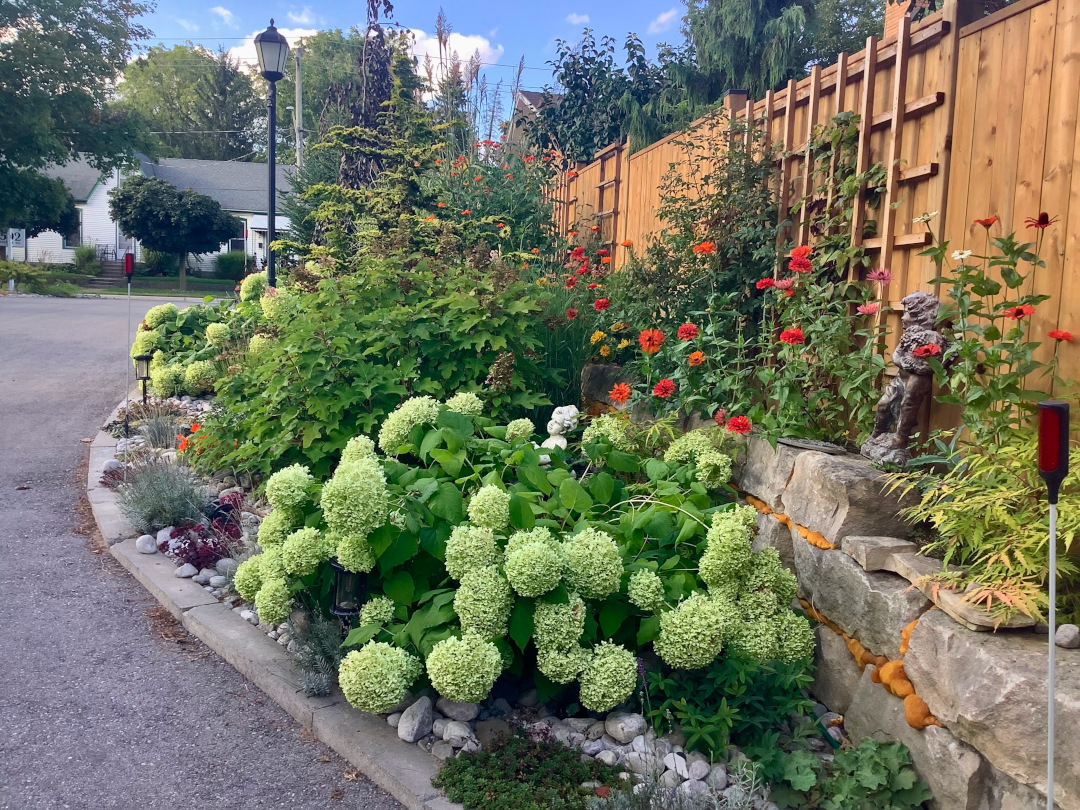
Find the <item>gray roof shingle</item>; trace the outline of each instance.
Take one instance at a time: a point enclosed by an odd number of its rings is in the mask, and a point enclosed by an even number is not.
[[[92,166],[83,157],[61,165],[48,167],[41,172],[51,178],[60,179],[69,190],[76,202],[85,203],[98,182],[102,176],[102,172]]]
[[[268,177],[267,164],[230,161],[218,161],[172,158],[162,158],[156,164],[144,159],[140,164],[145,176],[161,178],[180,189],[191,189],[214,199],[226,210],[236,212],[267,213]],[[277,165],[276,170],[276,184],[279,194],[291,192],[291,185],[286,175],[289,166]]]

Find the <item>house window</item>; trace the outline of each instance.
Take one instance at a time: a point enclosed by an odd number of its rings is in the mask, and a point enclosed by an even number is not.
[[[241,220],[241,224],[238,233],[234,238],[230,239],[228,247],[229,251],[235,251],[246,252],[247,224],[245,220]]]
[[[83,209],[77,207],[76,211],[77,215],[77,223],[74,230],[70,233],[62,236],[62,247],[65,249],[74,248],[80,246],[82,241]]]

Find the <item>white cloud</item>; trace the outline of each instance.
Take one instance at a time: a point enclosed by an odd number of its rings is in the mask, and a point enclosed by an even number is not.
[[[662,13],[656,18],[650,22],[647,31],[650,34],[658,34],[669,30],[678,17],[678,8],[674,8]]]
[[[216,6],[210,9],[210,13],[217,15],[226,25],[235,26],[236,22],[236,17],[230,10],[221,6]]]
[[[565,20],[573,25],[582,25],[590,23],[590,18],[588,14],[584,14],[570,13]]]
[[[450,52],[456,52],[460,60],[465,63],[478,51],[482,63],[495,63],[500,61],[504,54],[503,45],[493,45],[488,38],[478,34],[466,35],[454,32],[449,35],[448,46]],[[434,34],[430,34],[418,29],[411,29],[415,41],[412,51],[420,62],[420,70],[424,71],[424,57],[430,55],[435,67],[437,77],[441,73],[439,61],[439,44]]]
[[[187,31],[192,32],[196,32],[200,29],[198,25],[187,20],[182,18],[176,18],[176,22],[183,28]]]
[[[261,30],[252,33],[245,38],[243,44],[234,47],[229,50],[231,56],[245,66],[257,70],[258,63],[254,45],[254,38]],[[310,37],[318,33],[318,29],[304,28],[278,28],[279,33],[285,37],[292,49],[301,38]]]
[[[290,22],[299,25],[310,26],[316,22],[316,17],[310,6],[304,6],[299,13],[291,11],[287,12],[287,16]]]

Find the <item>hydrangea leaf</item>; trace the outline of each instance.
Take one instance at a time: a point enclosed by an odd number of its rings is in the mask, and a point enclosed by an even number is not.
[[[474,427],[473,423],[467,416],[451,411],[442,411],[439,415],[435,424],[441,428],[448,428],[455,431],[463,437],[468,437],[474,434]]]
[[[660,629],[660,617],[655,615],[643,620],[639,626],[637,636],[637,643],[639,647],[645,644],[653,641],[658,637]]]
[[[455,478],[458,476],[465,461],[465,453],[464,449],[460,449],[455,452],[451,452],[447,449],[437,448],[431,450],[430,455],[433,460],[437,462],[450,477]]]
[[[359,646],[365,644],[375,636],[380,631],[380,625],[372,624],[352,629],[342,643],[342,647]]]
[[[439,429],[439,433],[445,442],[448,450],[454,453],[456,453],[464,447],[465,440],[461,433],[451,428],[444,427]]]
[[[535,517],[527,500],[514,493],[511,498],[509,506],[510,523],[515,529],[526,530],[535,527]]]
[[[609,638],[613,637],[625,621],[631,614],[629,607],[621,601],[609,600],[604,603],[599,612],[599,624],[605,636]]]
[[[608,504],[614,492],[615,487],[614,479],[607,472],[602,472],[592,477],[589,483],[589,490],[596,502],[602,504]]]
[[[534,629],[534,610],[535,604],[533,599],[525,598],[517,598],[510,618],[508,632],[517,647],[523,652],[533,635]]]
[[[414,582],[412,577],[407,571],[399,570],[391,577],[383,583],[383,592],[398,604],[407,605],[411,603],[414,595]]]
[[[645,466],[646,474],[651,481],[657,481],[666,478],[670,471],[668,465],[664,462],[658,459],[650,459]]]
[[[559,500],[566,509],[583,512],[589,509],[593,503],[591,498],[583,487],[574,478],[566,478],[559,486]]]
[[[430,452],[435,448],[443,441],[443,437],[440,431],[436,429],[432,429],[426,433],[419,449],[419,454],[421,458],[425,460],[430,457]]]
[[[464,503],[461,493],[455,485],[449,482],[445,482],[439,486],[438,492],[430,500],[427,505],[434,515],[455,525],[461,522],[464,514]]]
[[[407,532],[401,532],[383,553],[377,557],[380,570],[384,573],[405,562],[415,556],[419,549],[419,538],[414,534]]]
[[[553,490],[552,485],[549,483],[547,474],[540,468],[536,466],[519,466],[517,469],[518,477],[541,492],[546,495],[550,495]]]
[[[638,457],[630,453],[612,450],[606,457],[606,465],[617,472],[637,473],[640,467],[640,463]]]

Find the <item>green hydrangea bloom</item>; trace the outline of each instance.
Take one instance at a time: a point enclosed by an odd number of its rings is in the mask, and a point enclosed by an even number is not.
[[[699,456],[703,453],[716,450],[712,440],[704,430],[695,430],[682,435],[673,442],[664,453],[664,461],[673,464],[681,464],[696,463]]]
[[[484,408],[484,404],[482,399],[474,393],[470,392],[461,392],[448,399],[445,404],[448,410],[468,416],[473,417],[480,416],[483,412]]]
[[[137,333],[130,350],[130,356],[133,358],[137,356],[152,356],[159,349],[163,336],[160,331],[151,329],[150,330],[140,329]]]
[[[151,357],[150,366],[151,371],[164,366],[167,365],[167,357],[164,351],[158,348]]]
[[[581,439],[582,444],[588,444],[603,440],[607,440],[615,450],[629,452],[633,450],[633,443],[628,434],[628,424],[627,420],[617,415],[608,413],[595,418],[586,426]]]
[[[337,560],[347,571],[362,573],[367,573],[372,570],[376,562],[374,552],[365,536],[351,535],[340,536],[336,553]]]
[[[609,642],[603,642],[595,648],[592,657],[580,678],[580,701],[587,709],[597,712],[606,712],[625,700],[633,693],[637,685],[637,662],[635,656],[623,647]]]
[[[266,549],[259,555],[262,575],[264,583],[272,579],[285,579],[286,575],[280,547],[271,547]]]
[[[781,612],[776,618],[778,650],[778,658],[785,663],[792,663],[810,658],[813,654],[815,643],[814,632],[805,616],[787,610]]]
[[[798,583],[796,576],[785,568],[780,560],[778,549],[771,547],[765,547],[754,556],[751,570],[747,579],[746,587],[750,590],[759,590],[766,589],[775,594],[777,604],[782,608],[790,605],[796,595]]]
[[[263,549],[282,545],[299,521],[299,516],[293,510],[283,509],[274,509],[264,518],[259,527],[257,536],[259,544]]]
[[[509,555],[523,546],[536,542],[541,542],[551,546],[554,550],[561,551],[561,542],[554,536],[550,530],[544,527],[537,527],[532,529],[514,532],[509,538],[505,548],[505,554]]]
[[[586,598],[602,598],[618,591],[624,568],[617,545],[609,534],[589,528],[565,540],[563,546],[567,562],[566,577],[570,586]]]
[[[505,442],[512,443],[518,439],[530,439],[533,435],[535,431],[535,424],[529,419],[525,418],[521,418],[512,421],[506,425]]]
[[[184,387],[188,394],[196,396],[213,391],[214,387],[219,375],[215,363],[209,360],[196,360],[186,366],[184,374]]]
[[[339,666],[338,680],[343,693],[351,705],[363,711],[374,713],[389,712],[403,700],[409,688],[423,670],[420,660],[406,651],[383,642],[370,642],[359,650],[349,652]]]
[[[184,391],[185,370],[183,366],[177,363],[161,366],[151,371],[151,385],[159,397],[171,397],[181,395]]]
[[[738,601],[738,610],[743,621],[751,623],[761,621],[767,621],[773,618],[778,612],[778,605],[776,596],[773,592],[766,590],[742,593]]]
[[[537,600],[534,607],[534,631],[533,638],[538,649],[547,650],[560,650],[565,651],[576,645],[585,628],[586,608],[584,601],[576,594],[571,594],[568,603],[549,603]]]
[[[654,644],[654,649],[667,664],[678,669],[694,669],[706,666],[714,660],[721,651],[724,638],[724,612],[720,605],[701,592],[697,592],[681,603],[673,610],[663,613],[660,618],[660,633]]]
[[[724,636],[729,654],[763,662],[777,659],[779,655],[778,626],[779,622],[774,618],[748,622],[742,621],[734,623]]]
[[[468,515],[475,524],[488,528],[494,531],[500,531],[509,525],[509,506],[512,495],[495,485],[487,485],[480,488],[471,498],[468,507]]]
[[[662,581],[656,573],[647,569],[640,569],[631,575],[628,585],[628,595],[631,603],[644,610],[652,612],[660,610],[665,605],[665,589]]]
[[[366,537],[371,531],[385,523],[389,510],[389,504],[383,467],[374,459],[366,458],[344,465],[339,465],[334,474],[323,486],[321,501],[324,518],[328,527],[339,534]]]
[[[226,323],[220,322],[214,322],[207,324],[205,332],[207,340],[212,346],[221,347],[227,341],[229,332],[229,327]]]
[[[734,510],[714,513],[712,523],[707,533],[707,543],[706,550],[699,563],[699,572],[702,578],[710,587],[719,586],[727,582],[741,582],[748,574],[752,565],[753,553],[751,547],[751,528],[746,525],[745,514],[740,510],[746,508],[755,513],[752,526],[756,526],[756,511],[751,507],[737,507]]]
[[[309,498],[312,490],[316,483],[308,468],[301,464],[293,464],[274,473],[268,478],[265,489],[266,500],[276,509],[295,509],[303,505]]]
[[[359,626],[374,625],[384,625],[393,619],[395,610],[395,604],[393,600],[385,596],[380,596],[372,599],[361,606],[359,616]]]
[[[149,309],[143,319],[147,329],[153,330],[168,323],[174,323],[179,311],[176,305],[172,303],[160,304]]]
[[[261,555],[255,555],[240,563],[233,576],[233,586],[238,594],[246,601],[253,601],[263,583]]]
[[[506,575],[513,589],[520,595],[526,597],[536,597],[553,590],[561,580],[565,561],[561,551],[544,542],[533,542],[517,549],[506,557],[505,567]]]
[[[267,288],[260,299],[260,303],[265,319],[272,324],[285,325],[297,309],[299,302],[298,296],[294,291],[280,288]]]
[[[386,417],[380,430],[378,441],[379,448],[388,455],[397,455],[399,448],[407,443],[410,432],[414,426],[422,424],[433,424],[437,420],[440,410],[440,404],[430,396],[409,398]]]
[[[513,603],[513,592],[508,582],[500,573],[496,566],[489,566],[468,572],[462,578],[453,603],[463,631],[467,633],[475,633],[483,638],[496,638],[506,634],[508,622]]]
[[[497,565],[502,561],[502,555],[492,530],[479,526],[461,525],[454,528],[447,542],[445,552],[445,565],[447,572],[453,579],[460,580],[469,572],[480,568]]]
[[[249,275],[242,280],[240,287],[240,301],[258,300],[263,294],[268,286],[268,278],[266,272],[256,273]]]
[[[697,480],[711,488],[717,488],[722,486],[730,480],[732,472],[732,463],[731,458],[718,450],[710,449],[700,454],[697,458],[696,464],[697,468],[695,475]]]
[[[281,548],[282,561],[287,573],[296,576],[305,576],[314,572],[320,563],[329,558],[325,556],[325,548],[320,538],[320,532],[314,528],[302,528],[291,534],[285,541]]]
[[[538,650],[537,661],[537,669],[554,683],[567,684],[574,680],[587,666],[591,657],[590,652],[576,643],[566,649],[545,648]]]
[[[427,670],[432,686],[443,696],[450,700],[461,702],[479,702],[486,698],[503,668],[502,660],[498,648],[477,634],[466,633],[462,638],[451,637],[436,644],[427,658]]]
[[[340,464],[347,464],[369,458],[376,459],[375,443],[366,436],[360,435],[349,440],[342,453]]]
[[[253,355],[258,355],[267,349],[274,341],[274,339],[266,336],[257,334],[251,337],[248,344],[248,352]]]
[[[292,599],[286,581],[280,578],[270,578],[265,581],[255,596],[254,603],[260,619],[268,624],[275,625],[285,622],[289,617],[292,604]]]

